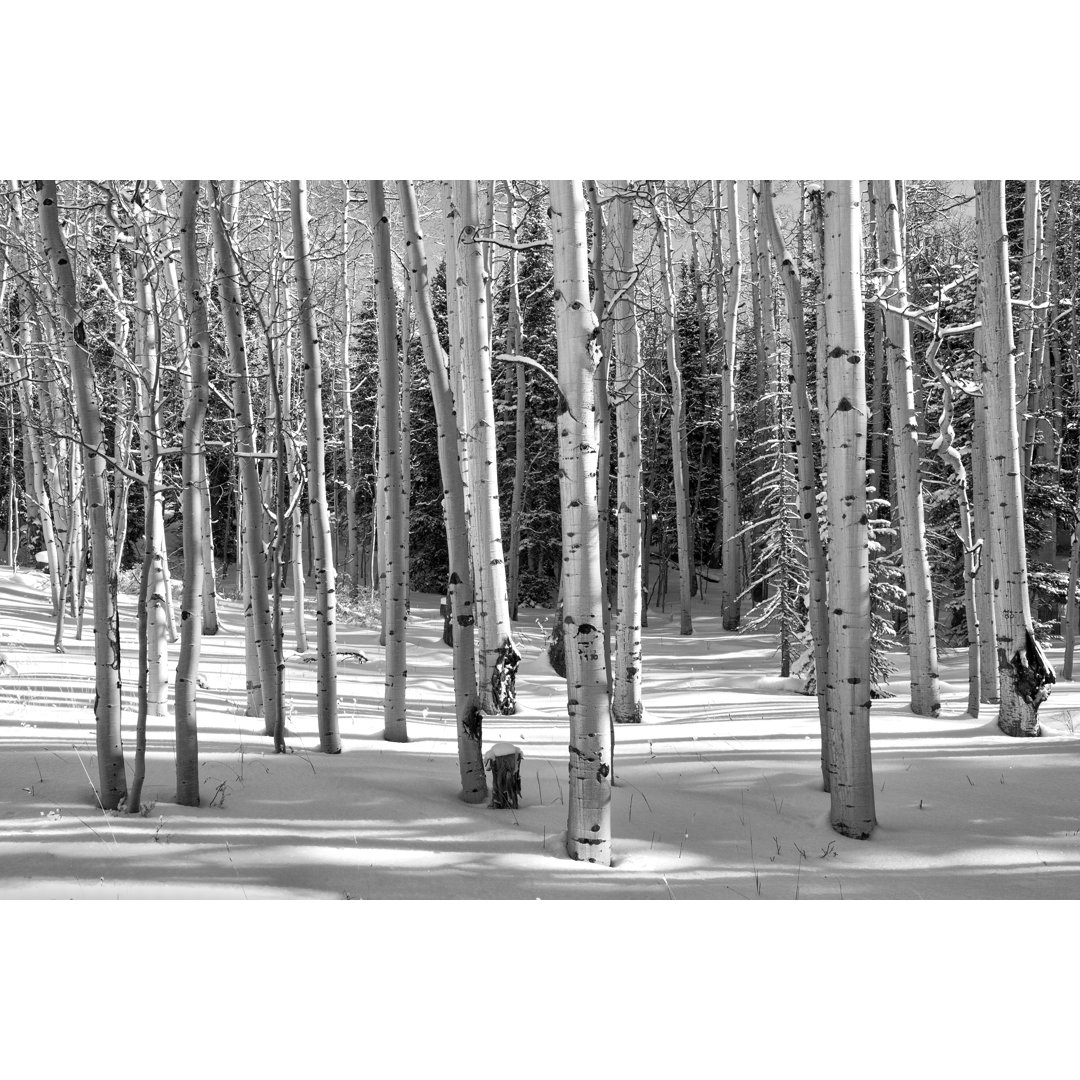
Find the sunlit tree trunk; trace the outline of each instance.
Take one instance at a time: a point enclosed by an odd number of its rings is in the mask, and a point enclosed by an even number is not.
[[[508,576],[508,603],[511,620],[517,621],[520,580],[521,538],[521,520],[524,504],[526,473],[525,466],[527,411],[527,396],[526,365],[515,363],[516,393],[515,418],[515,458],[511,504]],[[522,325],[518,281],[518,251],[512,249],[507,252],[507,280],[506,289],[508,310],[505,345],[508,353],[520,356],[522,349]],[[516,228],[514,209],[514,190],[509,181],[504,181],[506,200],[506,226],[509,243],[516,243]]]
[[[99,401],[87,347],[87,332],[77,297],[76,286],[60,224],[56,182],[52,180],[35,181],[45,250],[56,281],[65,356],[70,370],[76,410],[83,443],[83,453],[94,572],[93,576],[95,689],[94,707],[99,777],[98,799],[105,810],[116,809],[128,794],[121,734],[121,693],[119,624],[117,607],[114,545],[109,516],[109,497],[105,455],[106,448]]]
[[[459,797],[467,803],[482,803],[488,795],[482,755],[482,720],[475,671],[472,601],[472,579],[466,529],[464,492],[461,481],[455,416],[446,358],[441,347],[431,304],[428,267],[412,182],[398,181],[399,198],[405,227],[408,268],[412,278],[418,325],[435,409],[449,560],[449,596],[453,626],[452,642],[459,767],[462,787]]]
[[[661,266],[660,277],[667,362],[671,391],[671,446],[676,509],[676,526],[680,580],[680,635],[690,635],[693,631],[691,612],[691,595],[694,570],[690,536],[690,526],[686,476],[686,416],[680,363],[678,333],[675,318],[674,281],[666,190],[662,191],[663,206],[659,202],[654,188],[653,193],[655,215],[660,238]]]
[[[999,677],[997,671],[997,650],[992,558],[993,547],[990,541],[989,508],[987,482],[988,463],[986,445],[986,408],[985,397],[981,395],[973,398],[972,459],[973,542],[980,545],[979,556],[979,567],[974,580],[974,591],[976,610],[980,631],[980,702],[996,704],[999,700]],[[984,357],[981,330],[976,332],[975,347],[976,357]]]
[[[488,325],[489,316],[481,245],[475,242],[478,232],[477,189],[475,181],[454,181],[454,200],[461,225],[457,248],[459,271],[464,263],[465,301],[462,316],[465,344],[462,367],[462,399],[459,411],[468,444],[468,497],[470,504],[470,528],[474,533],[474,578],[476,619],[483,625],[481,639],[483,650],[477,677],[484,711],[513,714],[516,700],[516,672],[520,657],[512,636],[507,593],[505,560],[501,534],[494,410],[491,381],[491,353]]]
[[[342,410],[343,450],[345,474],[347,538],[346,575],[350,595],[357,595],[360,580],[359,545],[359,526],[356,503],[358,489],[354,441],[354,419],[350,357],[352,329],[352,304],[349,277],[349,207],[351,194],[349,182],[345,180],[343,223],[342,275],[344,320],[342,355]]]
[[[927,552],[920,470],[919,431],[914,392],[910,328],[908,320],[891,308],[905,308],[908,302],[906,265],[901,239],[895,180],[875,180],[878,249],[881,265],[890,272],[886,289],[890,307],[885,313],[886,349],[891,405],[893,493],[898,512],[899,531],[906,586],[908,622],[908,651],[910,662],[911,710],[918,715],[936,716],[940,710],[938,660],[930,569]]]
[[[379,366],[379,482],[384,491],[385,525],[379,537],[386,543],[383,559],[386,621],[386,649],[384,701],[384,737],[390,741],[407,742],[406,703],[406,631],[408,578],[403,539],[408,527],[401,450],[398,358],[396,343],[396,315],[392,273],[389,221],[386,214],[383,181],[368,180],[368,203],[374,247],[374,277],[378,332]]]
[[[1003,182],[999,181],[975,181],[979,274],[979,303],[985,353],[983,384],[987,410],[986,421],[990,540],[993,560],[1000,705],[998,725],[1005,734],[1013,736],[1036,736],[1040,733],[1038,711],[1056,677],[1036,640],[1030,612],[1016,407],[1016,370],[1009,279]]]
[[[870,587],[866,491],[867,411],[865,380],[864,320],[860,266],[861,220],[858,182],[847,180],[826,180],[824,191],[823,289],[825,300],[825,343],[828,367],[827,408],[824,419],[830,553],[828,602],[830,610],[828,673],[837,706],[829,724],[831,823],[838,832],[856,838],[868,838],[876,824],[870,748],[869,714],[871,702],[870,661]]]
[[[775,211],[770,181],[762,181],[761,214],[768,243],[773,248],[785,294],[791,338],[790,390],[794,419],[798,477],[798,505],[805,536],[810,586],[809,619],[814,650],[815,680],[822,745],[822,773],[825,786],[829,784],[828,747],[829,710],[826,691],[829,681],[827,668],[829,624],[827,600],[827,568],[818,514],[816,474],[808,386],[809,357],[806,340],[801,278],[791,254],[784,243]]]
[[[612,328],[618,464],[617,471],[617,582],[613,614],[615,645],[613,665],[611,707],[615,722],[636,723],[642,721],[642,653],[641,630],[642,597],[641,492],[641,378],[638,329],[635,310],[634,209],[627,181],[615,180],[615,199],[610,212],[609,249],[613,291]]]
[[[1032,306],[1035,294],[1035,281],[1039,255],[1039,241],[1041,217],[1041,204],[1040,181],[1028,180],[1025,185],[1024,212],[1019,286],[1021,303],[1016,320],[1016,348],[1015,375],[1017,394],[1016,411],[1019,434],[1024,431],[1028,398],[1030,386],[1032,353],[1035,320]]]
[[[723,495],[723,538],[721,584],[722,627],[729,631],[737,630],[740,622],[741,564],[741,549],[738,537],[741,527],[736,460],[736,449],[738,430],[734,380],[735,376],[738,311],[741,299],[742,268],[739,214],[739,181],[729,180],[725,182],[725,197],[727,218],[729,270],[725,289],[721,290],[720,269],[722,261],[718,247],[714,255],[717,277],[717,297],[724,296],[723,315],[723,333],[724,345],[721,363],[721,480]]]
[[[208,365],[211,340],[208,328],[207,306],[199,268],[197,248],[197,209],[200,181],[184,181],[181,203],[180,245],[183,286],[190,331],[186,334],[190,395],[185,404],[182,452],[182,497],[184,573],[181,602],[180,645],[174,693],[175,711],[177,802],[181,805],[199,805],[197,713],[197,683],[200,663],[205,575],[202,490],[206,484],[203,426],[208,404]]]
[[[602,630],[601,580],[596,488],[597,446],[594,412],[595,374],[599,361],[599,327],[589,297],[584,200],[580,181],[550,181],[554,258],[556,326],[559,362],[560,405],[558,419],[563,545],[563,618],[565,635],[570,748],[567,850],[572,859],[611,865],[611,736]]]
[[[212,216],[218,279],[218,289],[232,374],[232,401],[235,424],[235,437],[238,454],[239,492],[244,504],[242,558],[246,564],[245,578],[250,589],[253,633],[263,696],[263,712],[266,734],[273,737],[283,729],[282,702],[276,691],[278,659],[276,654],[269,589],[267,560],[263,537],[260,484],[256,460],[255,429],[248,369],[242,299],[239,286],[239,272],[229,232],[236,209],[237,185],[235,181],[211,181],[213,209]]]
[[[304,387],[307,442],[307,480],[316,582],[317,711],[320,746],[323,752],[333,754],[341,752],[337,703],[336,642],[336,591],[325,468],[325,448],[322,400],[322,370],[320,344],[314,311],[313,284],[309,250],[306,182],[294,180],[291,184],[291,199],[294,257],[299,306],[298,318],[304,363]]]

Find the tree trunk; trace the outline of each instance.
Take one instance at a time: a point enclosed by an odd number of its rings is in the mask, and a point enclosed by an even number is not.
[[[200,181],[187,180],[183,186],[180,233],[183,285],[189,324],[187,359],[190,387],[184,418],[182,468],[183,489],[182,494],[184,569],[180,630],[181,637],[174,692],[177,800],[180,805],[199,805],[197,713],[197,683],[201,654],[205,576],[202,491],[206,484],[203,427],[209,399],[208,366],[211,341],[208,327],[207,310],[197,255],[197,209]]]
[[[397,182],[406,235],[406,244],[416,306],[418,327],[425,356],[436,417],[449,561],[449,595],[453,625],[452,641],[459,766],[462,787],[459,797],[468,804],[482,803],[488,795],[482,753],[482,721],[475,672],[472,601],[472,581],[454,409],[445,354],[440,345],[430,297],[428,267],[415,196],[410,180]]]
[[[974,581],[974,597],[980,632],[980,699],[982,703],[996,704],[999,700],[999,677],[997,672],[996,631],[992,557],[992,545],[990,541],[989,508],[987,482],[988,464],[986,444],[986,398],[980,395],[973,399],[972,454],[973,543],[980,546],[978,568]],[[977,357],[983,357],[982,334],[980,329],[976,332],[975,351]]]
[[[720,269],[722,262],[718,245],[714,258],[718,278],[716,291],[718,299],[723,291],[724,341],[721,371],[721,477],[723,496],[723,547],[721,581],[722,627],[728,631],[737,630],[740,622],[741,606],[741,549],[738,538],[741,531],[736,456],[738,429],[734,381],[735,377],[738,311],[740,302],[742,275],[741,244],[739,221],[739,181],[727,180],[724,188],[727,214],[729,273],[725,289],[721,290]]]
[[[1038,711],[1056,677],[1034,636],[1029,601],[1016,406],[1016,371],[1009,281],[1003,183],[999,181],[975,181],[979,270],[979,302],[985,352],[984,378],[990,531],[994,572],[996,632],[1000,706],[998,725],[1005,734],[1013,736],[1036,736],[1040,733]]]
[[[918,428],[913,382],[910,326],[906,317],[890,309],[894,306],[903,309],[908,303],[906,265],[901,239],[895,180],[874,180],[877,209],[878,250],[881,264],[890,271],[887,286],[890,308],[885,313],[886,347],[891,407],[893,481],[906,586],[911,695],[911,710],[918,715],[937,716],[940,711],[938,660],[932,590],[926,540],[920,470]]]
[[[830,767],[831,824],[841,834],[860,839],[868,837],[876,824],[870,748],[869,714],[871,702],[870,661],[870,587],[866,490],[867,413],[866,409],[864,323],[860,266],[861,219],[858,183],[850,180],[826,180],[824,194],[823,292],[825,299],[825,344],[828,366],[827,409],[825,416],[825,454],[827,477],[830,556],[828,593],[830,612],[828,672],[837,707],[830,724]]]
[[[343,215],[343,237],[342,270],[344,321],[342,353],[342,408],[343,448],[345,475],[347,538],[346,577],[350,597],[358,594],[360,577],[359,542],[359,526],[356,503],[358,488],[354,443],[354,421],[350,356],[352,329],[352,306],[348,270],[350,182],[345,181],[345,195]]]
[[[56,182],[52,180],[35,181],[45,250],[57,283],[65,355],[70,370],[76,411],[82,437],[94,574],[93,578],[95,685],[94,707],[99,775],[98,801],[105,810],[116,809],[128,795],[121,734],[121,694],[119,625],[117,608],[114,545],[109,516],[109,497],[106,467],[106,448],[99,401],[87,347],[87,333],[59,220]]]
[[[808,386],[809,359],[806,341],[801,279],[792,257],[783,240],[774,208],[770,181],[762,181],[761,214],[767,239],[777,261],[784,290],[791,336],[790,390],[794,420],[798,475],[798,500],[799,516],[804,528],[809,575],[809,620],[814,650],[815,682],[821,737],[823,782],[827,791],[829,782],[829,721],[828,674],[829,622],[827,598],[828,574],[818,514],[816,474]]]
[[[596,501],[597,446],[594,413],[595,374],[599,361],[599,327],[590,305],[586,251],[584,202],[580,181],[549,181],[553,233],[556,323],[559,364],[560,406],[558,415],[563,546],[564,615],[570,740],[569,803],[567,851],[572,859],[611,865],[611,735],[603,645],[599,529]]]
[[[611,707],[615,722],[636,723],[642,721],[642,648],[641,633],[642,605],[641,414],[641,379],[638,330],[635,309],[634,216],[633,199],[626,181],[616,180],[611,214],[610,243],[614,305],[611,312],[615,372],[618,462],[617,477],[617,583],[613,616],[615,636]]]
[[[662,190],[665,206],[660,207],[654,187],[652,188],[653,203],[660,239],[663,315],[668,371],[671,388],[671,446],[676,509],[676,528],[680,577],[680,634],[685,636],[693,634],[691,611],[691,591],[694,569],[690,538],[690,526],[686,476],[686,422],[677,326],[675,319],[674,283],[670,235],[667,217],[667,191]]]
[[[299,306],[298,318],[304,363],[305,418],[307,434],[307,478],[316,584],[317,711],[320,746],[325,754],[341,753],[338,717],[336,655],[336,590],[325,473],[325,449],[322,398],[322,370],[320,344],[314,313],[313,283],[309,251],[306,182],[293,180],[290,185],[295,267]]]
[[[491,380],[491,351],[489,341],[487,299],[481,245],[475,242],[478,231],[477,192],[476,181],[454,181],[454,199],[461,222],[457,253],[459,268],[464,264],[465,303],[462,315],[465,343],[462,367],[462,421],[469,448],[468,491],[471,530],[475,533],[474,552],[475,613],[481,629],[482,652],[478,680],[483,710],[513,715],[516,701],[516,672],[520,657],[511,633],[501,528],[497,467],[496,435]]]
[[[406,633],[408,580],[402,540],[408,528],[401,454],[398,358],[396,344],[396,313],[392,276],[389,222],[385,209],[383,181],[368,180],[368,202],[374,246],[374,279],[378,328],[379,372],[379,481],[383,490],[385,525],[380,534],[386,545],[383,556],[386,622],[385,684],[384,693],[384,736],[387,741],[407,742],[406,701]]]
[[[525,466],[527,411],[527,370],[525,365],[515,364],[516,392],[515,423],[515,459],[511,505],[508,577],[508,603],[511,620],[517,621],[520,584],[521,520],[524,504],[526,473]],[[507,297],[508,309],[505,347],[509,353],[520,356],[522,348],[522,327],[518,283],[518,252],[512,248],[507,255]],[[516,243],[516,227],[514,209],[514,191],[509,181],[505,181],[506,205],[506,225],[509,243]]]
[[[244,504],[243,557],[246,561],[246,578],[250,590],[254,641],[263,693],[263,712],[266,735],[274,737],[284,724],[280,714],[284,704],[276,692],[278,659],[275,647],[271,606],[268,588],[268,569],[263,537],[260,486],[255,454],[254,418],[250,393],[242,299],[239,287],[239,272],[229,233],[235,209],[237,186],[235,181],[210,181],[213,194],[213,228],[218,278],[218,289],[232,374],[232,403],[235,422],[235,436],[238,454],[239,492]]]

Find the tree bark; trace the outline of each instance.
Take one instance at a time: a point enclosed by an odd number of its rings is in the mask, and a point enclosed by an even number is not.
[[[1038,711],[1056,677],[1036,639],[1030,613],[1016,403],[1016,368],[1008,268],[1007,232],[1005,224],[1004,187],[1002,181],[975,181],[979,275],[979,303],[985,352],[984,369],[990,532],[994,572],[996,632],[1000,706],[998,725],[1009,736],[1036,736],[1040,733]]]
[[[99,400],[87,347],[87,332],[77,297],[76,285],[60,225],[55,180],[35,180],[44,246],[57,284],[61,328],[82,439],[94,573],[93,577],[96,741],[99,767],[98,800],[104,810],[117,809],[127,794],[121,731],[121,693],[119,624],[117,607],[114,544],[109,517],[109,497],[105,455],[106,449]]]
[[[464,265],[465,301],[462,319],[465,343],[462,367],[462,420],[468,447],[468,497],[470,505],[470,529],[475,533],[474,554],[475,615],[481,627],[482,654],[477,677],[484,711],[511,715],[516,709],[516,673],[520,655],[513,640],[509,613],[504,552],[502,542],[488,320],[489,316],[481,245],[475,241],[479,230],[476,181],[454,181],[454,200],[461,225],[457,248],[459,271]]]
[[[307,433],[307,478],[316,590],[317,691],[317,715],[321,750],[332,755],[341,752],[337,702],[336,640],[336,588],[325,471],[325,445],[322,400],[322,368],[320,343],[314,313],[313,282],[309,250],[306,182],[294,180],[290,183],[294,254],[299,306],[298,317],[304,363],[305,418]]]
[[[827,600],[828,574],[818,515],[817,489],[808,383],[809,361],[805,330],[801,279],[790,252],[783,241],[775,211],[770,181],[762,181],[761,214],[767,239],[777,261],[784,290],[791,336],[790,390],[794,419],[798,474],[798,507],[805,534],[810,587],[809,619],[814,650],[815,682],[821,736],[823,784],[828,791],[829,701],[826,689],[829,683],[828,670],[829,621]]]
[[[918,429],[913,380],[910,326],[907,318],[890,309],[894,306],[903,309],[908,303],[906,265],[901,239],[895,180],[875,180],[879,261],[889,272],[887,287],[891,308],[885,311],[886,353],[890,385],[893,480],[906,587],[908,622],[908,652],[910,663],[911,710],[918,715],[936,716],[941,710],[936,636],[930,568],[927,553],[921,480]]]
[[[610,219],[609,241],[614,305],[611,312],[614,361],[614,383],[617,390],[615,415],[617,434],[617,570],[616,601],[613,612],[615,650],[612,677],[611,708],[615,722],[636,723],[642,721],[642,650],[641,629],[642,607],[641,414],[641,378],[638,329],[635,308],[636,294],[633,244],[635,220],[632,195],[626,181],[616,180]]]
[[[398,181],[399,194],[406,235],[407,262],[412,277],[418,324],[436,416],[449,561],[449,596],[453,626],[453,661],[461,799],[470,804],[482,803],[488,795],[482,752],[482,718],[475,673],[472,582],[455,417],[446,357],[440,344],[430,294],[428,266],[412,182]]]
[[[569,799],[567,851],[572,859],[611,865],[611,730],[608,709],[606,664],[603,646],[599,529],[596,498],[597,449],[595,415],[595,373],[599,363],[599,326],[590,304],[586,251],[584,202],[580,181],[549,181],[554,248],[555,299],[560,388],[559,431],[563,551],[564,614],[570,742]]]
[[[847,180],[826,180],[824,194],[823,292],[825,299],[825,343],[828,367],[827,405],[825,430],[830,558],[828,591],[830,612],[828,672],[837,707],[830,724],[830,820],[836,832],[859,839],[869,837],[876,823],[870,748],[869,715],[871,700],[870,663],[870,588],[866,494],[867,415],[866,410],[864,324],[860,265],[861,219],[858,182]]]

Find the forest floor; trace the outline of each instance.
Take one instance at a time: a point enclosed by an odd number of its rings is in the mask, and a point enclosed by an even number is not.
[[[681,637],[670,613],[650,612],[644,650],[644,723],[617,729],[613,799],[614,866],[604,869],[572,862],[565,854],[567,742],[565,685],[546,663],[543,626],[551,612],[523,612],[517,631],[522,652],[517,715],[485,719],[485,743],[512,741],[524,750],[522,803],[516,812],[460,803],[449,649],[442,645],[437,596],[413,595],[409,639],[409,743],[393,745],[382,740],[383,661],[376,630],[342,622],[338,642],[364,651],[369,664],[341,660],[338,685],[343,754],[319,754],[314,705],[315,667],[292,657],[285,668],[290,754],[275,755],[259,720],[245,716],[243,633],[238,603],[222,601],[220,634],[204,639],[199,723],[202,807],[175,805],[172,717],[151,718],[144,816],[105,813],[96,805],[91,625],[58,656],[42,574],[0,570],[0,646],[8,662],[0,671],[0,898],[340,898],[647,899],[1080,898],[1080,713],[1080,684],[1059,682],[1042,712],[1044,738],[1018,741],[999,734],[993,705],[977,720],[966,715],[966,650],[943,651],[943,710],[936,720],[915,716],[906,705],[906,659],[898,653],[893,698],[874,702],[871,721],[878,827],[868,842],[840,838],[828,825],[828,797],[822,792],[816,702],[776,675],[778,660],[769,637],[723,632],[716,591],[695,605],[693,637]],[[121,597],[126,749],[130,776],[134,737],[135,597]]]

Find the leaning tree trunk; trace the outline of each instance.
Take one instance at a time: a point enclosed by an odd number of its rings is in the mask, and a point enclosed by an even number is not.
[[[452,640],[459,765],[462,787],[459,797],[466,803],[482,803],[488,795],[482,755],[482,722],[475,670],[472,600],[472,581],[454,409],[445,354],[442,349],[431,304],[428,267],[414,190],[410,181],[398,181],[399,198],[405,229],[409,268],[412,277],[418,326],[427,367],[436,418],[449,562],[449,595],[453,625]]]
[[[120,645],[113,536],[111,532],[105,441],[99,400],[87,346],[87,330],[77,298],[76,284],[61,230],[57,201],[57,186],[55,180],[35,180],[44,247],[57,283],[61,330],[73,387],[75,408],[81,433],[93,564],[95,694],[94,707],[99,775],[98,801],[105,810],[116,809],[128,795],[121,733],[121,704]]]
[[[404,538],[408,526],[401,453],[398,357],[396,345],[396,316],[392,272],[389,224],[385,209],[383,181],[368,180],[368,202],[374,246],[374,269],[379,361],[379,482],[382,487],[385,522],[378,536],[386,545],[382,559],[386,620],[386,637],[384,703],[384,736],[387,741],[407,742],[406,701],[406,634],[408,577],[404,551]]]
[[[848,180],[826,180],[824,194],[823,292],[825,299],[825,344],[828,368],[825,437],[830,555],[829,566],[829,682],[837,708],[830,722],[829,788],[831,797],[830,822],[839,833],[859,839],[869,837],[876,823],[870,748],[869,713],[871,702],[870,661],[870,586],[866,490],[867,414],[865,378],[864,322],[860,266],[861,220],[858,182]]]
[[[283,727],[283,703],[276,691],[279,661],[275,645],[271,604],[268,585],[267,556],[263,540],[261,494],[256,458],[255,431],[246,349],[242,299],[239,286],[239,271],[229,232],[237,191],[236,181],[211,182],[213,209],[212,215],[219,297],[232,373],[232,396],[241,496],[243,503],[243,554],[237,558],[246,560],[246,580],[250,588],[254,641],[262,687],[265,733],[277,742]]]
[[[654,209],[660,238],[661,264],[660,276],[667,363],[671,389],[671,446],[676,508],[676,527],[680,581],[680,635],[693,634],[691,614],[691,595],[694,572],[688,500],[685,405],[680,364],[678,330],[675,317],[674,282],[670,233],[667,218],[667,208],[658,205],[654,188],[652,192]],[[668,194],[663,190],[664,202]]]
[[[332,550],[325,467],[325,446],[322,401],[322,369],[320,345],[314,312],[313,283],[309,250],[306,182],[295,180],[290,182],[294,253],[299,305],[298,318],[304,363],[305,420],[307,431],[307,479],[316,579],[317,710],[320,745],[323,752],[333,754],[341,752],[337,705],[335,569]]]
[[[481,639],[483,648],[478,681],[484,711],[513,714],[516,700],[516,672],[520,657],[512,636],[501,529],[495,422],[491,380],[491,350],[489,341],[486,287],[481,246],[476,240],[478,233],[477,186],[475,181],[454,181],[454,199],[461,222],[457,254],[459,265],[464,263],[465,301],[462,317],[465,345],[462,366],[463,389],[460,415],[468,444],[468,496],[470,504],[470,526],[474,533],[474,578],[476,619],[482,624]]]
[[[613,616],[615,641],[611,705],[615,722],[634,723],[642,721],[642,631],[641,391],[639,339],[635,308],[634,219],[633,199],[626,181],[615,180],[615,197],[610,216],[610,239],[613,293],[612,330],[615,369],[616,407],[615,412],[618,454],[617,483],[617,581]]]
[[[199,805],[197,716],[197,684],[201,652],[205,575],[202,488],[207,484],[202,432],[209,399],[208,364],[211,344],[206,303],[197,255],[197,209],[200,181],[186,180],[183,185],[180,234],[182,275],[189,327],[187,335],[190,394],[185,410],[182,449],[182,496],[184,575],[181,602],[180,646],[174,693],[175,713],[177,802],[181,805]]]
[[[940,711],[940,691],[933,601],[920,476],[919,431],[914,392],[910,327],[907,318],[892,308],[902,309],[908,304],[907,279],[897,206],[896,181],[875,179],[879,261],[889,272],[889,306],[885,313],[886,351],[891,405],[892,448],[892,489],[895,493],[906,589],[912,711],[919,715],[936,716]]]
[[[560,406],[558,420],[563,546],[563,620],[565,632],[570,751],[567,851],[572,859],[611,865],[611,738],[603,632],[596,475],[598,452],[594,414],[595,373],[599,364],[599,327],[589,299],[584,200],[580,181],[550,181],[551,222],[553,228],[556,328],[559,363]]]
[[[791,338],[790,390],[794,419],[798,477],[798,510],[804,528],[809,576],[809,620],[814,651],[815,681],[821,738],[823,782],[827,791],[829,782],[828,749],[829,745],[828,646],[829,623],[827,599],[827,567],[818,514],[817,486],[808,384],[809,359],[806,340],[801,278],[791,254],[784,243],[772,198],[771,181],[762,181],[761,202],[761,218],[765,227],[765,235],[777,261],[784,290]]]
[[[1016,407],[1016,371],[1008,267],[1007,234],[1005,223],[1004,187],[1002,181],[975,181],[979,272],[979,301],[985,353],[984,366],[990,538],[994,571],[996,631],[1000,702],[998,727],[1009,736],[1036,736],[1040,733],[1038,709],[1048,696],[1056,675],[1036,640],[1029,605],[1027,562]]]

